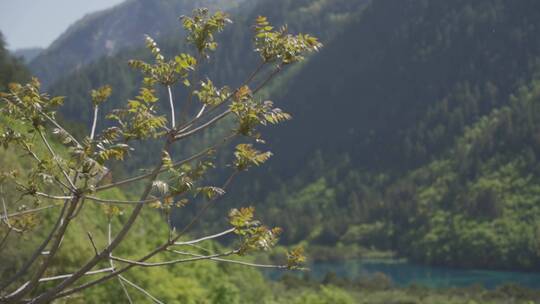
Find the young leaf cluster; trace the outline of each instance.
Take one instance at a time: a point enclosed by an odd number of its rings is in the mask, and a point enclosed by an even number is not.
[[[304,34],[293,35],[289,34],[286,26],[281,27],[279,30],[275,30],[270,24],[266,17],[261,16],[257,18],[255,28],[255,42],[256,50],[265,62],[270,63],[276,62],[282,65],[286,65],[300,61],[304,59],[304,54],[317,51],[323,46],[316,37],[310,35]]]
[[[217,12],[212,15],[209,14],[209,10],[205,8],[194,10],[193,16],[190,17],[186,16],[181,16],[181,21],[184,28],[187,32],[187,41],[193,45],[194,45],[199,54],[204,56],[208,56],[207,51],[214,51],[218,45],[214,37],[215,34],[222,31],[227,23],[231,23],[231,21],[225,13],[221,12]]]
[[[278,108],[274,108],[271,101],[260,102],[255,99],[251,90],[246,86],[242,86],[236,93],[230,106],[230,110],[237,117],[238,123],[238,133],[247,136],[251,136],[255,135],[256,127],[260,125],[275,124],[291,119],[291,116]]]

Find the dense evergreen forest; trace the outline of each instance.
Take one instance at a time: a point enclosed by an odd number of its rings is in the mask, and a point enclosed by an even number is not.
[[[251,33],[246,30],[258,15],[265,15],[275,24],[287,24],[291,31],[308,32],[320,37],[325,46],[320,52],[275,79],[263,93],[293,115],[293,120],[274,130],[266,138],[274,156],[265,168],[256,168],[240,179],[230,193],[207,213],[194,234],[214,232],[226,222],[226,212],[238,203],[254,205],[265,223],[285,228],[280,243],[284,246],[303,244],[312,260],[352,258],[379,251],[388,252],[421,264],[465,268],[539,272],[540,268],[540,115],[540,2],[533,0],[512,1],[494,0],[370,0],[259,0],[231,2],[225,7],[235,20],[218,38],[223,47],[205,64],[201,79],[208,76],[218,87],[225,83],[238,85],[258,62],[256,54],[241,52],[252,48]],[[292,274],[272,283],[255,270],[226,265],[198,264],[169,271],[162,269],[129,273],[141,284],[159,293],[166,302],[199,303],[202,297],[210,303],[364,303],[500,303],[540,299],[539,294],[512,285],[489,292],[481,289],[427,290],[418,287],[396,288],[385,276],[362,280],[343,280],[329,275],[321,282]],[[99,44],[87,46],[84,52],[79,52],[90,32],[101,32],[111,19],[127,14],[121,7],[85,18],[28,65],[32,72],[47,77],[46,85],[51,94],[66,96],[66,104],[60,116],[82,135],[91,122],[90,90],[109,83],[114,89],[107,111],[135,95],[140,78],[126,63],[130,58],[149,59],[149,54],[136,39],[133,26],[106,34],[109,38],[130,32],[121,47],[109,53]],[[4,91],[8,82],[28,80],[29,73],[19,60],[9,54],[0,38],[0,91]],[[175,27],[170,7],[192,10],[181,1],[145,10],[146,2],[132,0],[123,5],[139,13],[167,12],[166,26]],[[156,25],[158,41],[165,54],[176,54],[187,47],[179,41],[176,30],[161,33],[163,25]],[[150,145],[138,147],[132,163],[115,180],[148,166],[147,158],[160,150]],[[195,137],[175,152],[189,155],[224,135],[218,127],[203,137]],[[83,296],[99,301],[123,291],[115,284],[98,287]],[[185,223],[202,208],[194,203],[175,213],[174,222]],[[72,235],[74,250],[91,250],[87,242],[75,240],[89,227],[99,231],[91,221]],[[0,268],[2,274],[20,266],[21,258],[14,249]],[[72,253],[61,257],[65,272],[86,258]],[[24,163],[4,150],[0,164],[24,169]],[[148,217],[147,224],[138,228],[143,233],[160,234],[151,224],[160,220],[158,214]],[[154,244],[141,233],[132,238],[139,246],[151,248]],[[131,198],[130,189],[109,196]],[[212,7],[221,7],[221,1],[201,1]],[[66,50],[70,55],[59,63],[60,50]],[[126,255],[134,254],[134,247],[122,248]],[[279,249],[270,259],[282,259]],[[211,243],[212,249],[231,245]],[[179,101],[187,92],[177,89]],[[223,120],[222,127],[230,126],[233,121]],[[219,178],[223,172],[215,171],[211,177]],[[30,246],[34,239],[19,246]],[[158,92],[164,101],[166,92]],[[265,262],[269,257],[256,257]]]
[[[29,71],[24,66],[21,61],[10,54],[6,48],[4,38],[0,31],[0,71],[3,73],[0,73],[0,91],[5,91],[9,83],[15,81],[23,81],[28,80],[29,75]]]

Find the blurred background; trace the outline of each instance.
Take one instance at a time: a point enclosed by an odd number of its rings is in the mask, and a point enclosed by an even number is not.
[[[238,86],[261,61],[253,50],[252,26],[256,17],[263,14],[276,26],[287,24],[289,31],[309,33],[319,37],[325,48],[299,64],[287,69],[260,94],[293,115],[293,120],[263,133],[268,147],[275,155],[268,163],[239,178],[231,192],[209,211],[192,235],[214,233],[227,224],[226,213],[233,207],[253,205],[265,223],[285,228],[278,249],[252,259],[258,262],[279,262],[288,247],[304,245],[311,272],[266,271],[208,262],[162,269],[138,269],[127,274],[165,303],[540,303],[540,147],[540,2],[533,0],[214,0],[16,1],[0,0],[0,88],[3,92],[10,81],[27,81],[32,74],[40,79],[43,91],[67,97],[59,116],[76,134],[86,135],[91,123],[90,90],[108,83],[113,86],[113,96],[104,111],[114,110],[136,94],[142,77],[127,66],[128,59],[151,59],[151,54],[144,46],[144,34],[153,36],[167,56],[189,51],[178,18],[199,7],[226,11],[233,21],[217,38],[219,48],[204,65],[202,73],[219,86]],[[126,301],[116,282],[110,282],[69,300],[75,302],[101,303]],[[110,164],[118,173],[116,179],[152,165],[147,161],[160,150],[156,145],[139,146],[127,166]],[[192,139],[174,152],[187,156],[223,136],[227,120],[223,128]],[[10,272],[24,261],[26,247],[12,245],[1,254],[0,273]],[[84,258],[76,253],[87,249],[87,240],[79,240],[57,262],[60,270],[77,264]],[[201,208],[196,203],[175,211],[173,225],[185,224]],[[24,168],[24,162],[8,150],[0,152],[0,165],[17,164]],[[153,240],[140,240],[135,246],[152,248]],[[149,225],[138,228],[147,235],[158,233]],[[128,198],[137,190],[127,189],[115,195]],[[226,241],[209,245],[215,248],[231,245]],[[187,94],[179,87],[178,100]],[[107,126],[107,121],[100,121],[99,128]],[[226,164],[225,155],[217,161]],[[92,227],[92,221],[80,225]]]

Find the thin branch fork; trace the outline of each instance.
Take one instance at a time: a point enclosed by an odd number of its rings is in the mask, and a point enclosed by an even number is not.
[[[178,126],[177,131],[179,132],[183,132],[189,129],[190,127],[201,119],[210,114],[215,110],[222,105],[227,103],[239,90],[241,88],[247,85],[253,80],[266,64],[267,63],[263,62],[256,68],[256,70],[250,74],[246,80],[236,89],[232,93],[228,95],[224,101],[218,105],[211,108],[205,113],[197,116],[184,124],[180,126]]]
[[[124,239],[143,209],[144,204],[137,204],[127,221],[120,231],[107,247],[98,255],[97,255],[84,265],[72,276],[66,279],[54,288],[52,288],[41,295],[34,299],[34,303],[47,303],[65,293],[61,292],[66,288],[75,282],[103,259],[108,258],[111,253],[121,242]],[[151,182],[148,183],[141,197],[141,200],[145,200],[151,191],[153,182],[158,175],[163,165],[162,159],[153,171],[150,177]],[[172,143],[171,139],[167,139],[163,150],[167,151]],[[117,275],[119,271],[114,271],[110,277],[110,275],[102,278],[109,278]],[[73,289],[76,290],[80,290],[85,288],[81,286],[88,286],[88,284],[84,284]]]
[[[140,213],[142,209],[143,204],[137,204],[128,220],[122,229],[111,243],[102,252],[80,268],[78,271],[58,285],[42,294],[33,300],[33,303],[44,303],[82,290],[118,275],[136,265],[130,264],[121,269],[116,270],[101,278],[78,286],[66,291],[63,289],[71,285],[93,267],[100,261],[110,255],[113,249],[121,242],[128,232]],[[202,215],[210,205],[211,200],[196,217],[193,221],[188,224],[177,236],[139,260],[138,263],[143,263],[156,254],[165,250],[182,236],[193,224],[199,220]],[[173,142],[177,140],[188,136],[211,125],[228,114],[227,110],[204,125],[197,128],[195,132],[190,131],[181,134],[179,138],[170,137],[167,141],[165,150],[168,150],[168,146]],[[149,177],[152,182],[148,184],[141,198],[141,201],[146,200],[152,186],[153,182],[162,168],[163,164],[161,161],[160,164],[152,173]],[[225,184],[229,184],[232,179],[237,172],[235,172],[228,180]],[[193,259],[184,259],[184,261],[191,261],[194,259],[203,259],[200,257],[193,257]],[[198,120],[206,116],[203,114],[193,120]],[[204,114],[208,115],[212,111],[208,111]],[[206,260],[210,257],[217,257],[215,256],[206,256]],[[277,72],[272,74],[269,78],[273,77]],[[261,85],[256,90],[260,90]],[[262,85],[266,84],[267,80]],[[192,123],[192,122],[186,124],[188,125]]]
[[[42,111],[40,111],[41,116],[42,115],[57,128],[69,136],[70,138],[76,145],[81,146],[82,146],[71,133],[67,132],[56,120],[52,118],[48,115]]]
[[[189,127],[193,125],[193,123],[189,123],[187,128],[181,128],[175,136],[175,140],[183,139],[197,133],[198,132],[203,130],[229,115],[232,110],[228,109],[216,116],[207,122],[203,124],[192,130],[181,133],[183,131],[189,129]],[[278,65],[274,70],[252,93],[255,94],[257,93],[264,87],[282,70],[282,66]],[[209,110],[206,114],[208,114],[221,105],[227,103],[234,95],[239,89],[238,87],[235,92],[231,94],[219,105]],[[202,116],[196,115],[198,116],[194,119],[195,121],[206,115],[200,115]]]
[[[93,281],[85,283],[81,285],[65,291],[55,292],[51,294],[50,298],[46,299],[56,299],[68,296],[75,293],[93,286],[100,283],[104,282],[138,265],[135,264],[131,264],[127,263],[125,267],[118,269],[113,272]],[[203,214],[205,210],[209,207],[211,202],[223,196],[217,196],[207,203],[202,211],[197,214],[196,218],[191,221],[176,237],[168,241],[143,257],[136,261],[142,263],[143,263],[157,254],[166,250],[183,236],[192,225],[194,225]],[[235,171],[227,180],[224,184],[222,188],[225,189],[228,187],[238,172],[239,171]]]
[[[184,133],[177,134],[174,138],[177,140],[183,139],[188,137],[202,130],[203,130],[219,121],[220,120],[224,118],[231,113],[231,109],[229,109],[216,116],[204,124],[192,130],[188,131]]]
[[[59,161],[58,162],[58,157],[50,145],[48,141],[44,135],[42,131],[38,128],[36,129],[47,149],[56,163],[58,167],[72,188],[73,192],[77,188],[74,183],[70,178],[66,171],[63,169]]]
[[[63,274],[65,275],[61,275],[50,277],[41,278],[37,281],[41,283],[44,282],[48,282],[52,281],[59,280],[71,277],[74,274]],[[106,269],[101,269],[87,272],[84,274],[85,276],[90,275],[100,274],[102,273],[114,271],[114,269],[112,268],[104,268]],[[31,281],[28,281],[22,285],[15,291],[11,294],[13,295],[17,294],[21,292],[28,287],[31,283]]]
[[[57,231],[50,249],[35,274],[26,287],[19,289],[21,293],[14,293],[14,298],[17,299],[21,297],[25,294],[32,291],[37,285],[42,277],[45,273],[49,266],[53,258],[56,254],[60,247],[70,222],[70,218],[76,208],[80,198],[75,196],[67,203],[69,206],[68,210],[65,216],[61,221],[60,226]]]
[[[130,281],[123,276],[121,275],[117,276],[119,277],[120,282],[124,282],[136,289],[152,300],[154,302],[160,304],[164,304],[164,303],[152,295],[147,291],[146,290]],[[128,293],[127,294],[127,290],[125,290],[126,294],[127,295],[130,302],[131,302],[131,300]]]
[[[54,236],[55,233],[61,224],[68,206],[68,202],[64,203],[64,204],[59,216],[52,229],[47,237],[33,253],[29,260],[25,263],[21,269],[12,277],[5,281],[0,284],[0,291],[1,291],[8,287],[16,281],[26,273],[33,264],[41,255],[46,246],[48,245]]]
[[[234,133],[228,136],[219,143],[205,149],[187,158],[173,163],[172,168],[176,168],[182,165],[195,160],[202,157],[206,155],[211,151],[216,149],[224,144],[236,136],[238,135]],[[97,192],[117,187],[135,182],[141,180],[146,179],[152,176],[152,173],[147,173],[120,181],[105,185],[97,187],[95,191]],[[159,173],[165,172],[169,169],[165,168],[160,168]]]

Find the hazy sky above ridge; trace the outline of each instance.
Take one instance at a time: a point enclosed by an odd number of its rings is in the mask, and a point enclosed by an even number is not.
[[[0,30],[3,34],[7,44],[8,49],[12,50],[31,47],[46,47],[65,31],[69,26],[87,14],[93,12],[111,7],[124,1],[125,0],[0,0]]]

